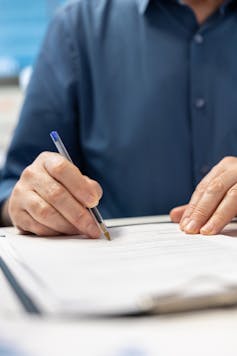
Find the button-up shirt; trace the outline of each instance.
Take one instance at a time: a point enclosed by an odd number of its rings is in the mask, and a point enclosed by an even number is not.
[[[7,198],[24,168],[28,165],[44,150],[55,151],[49,136],[50,131],[58,130],[74,161],[83,173],[98,181],[105,191],[100,206],[103,216],[107,218],[115,217],[136,216],[168,213],[171,208],[177,205],[187,203],[196,185],[211,168],[226,155],[237,155],[237,16],[236,1],[228,1],[200,26],[190,8],[173,0],[80,0],[69,4],[58,12],[49,29],[39,55],[22,110],[8,153],[0,184],[0,203]]]

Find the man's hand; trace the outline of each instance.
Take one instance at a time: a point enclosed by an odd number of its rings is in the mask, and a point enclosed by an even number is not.
[[[206,177],[200,182],[194,192],[188,205],[175,208],[170,213],[172,221],[180,223],[180,226],[183,231],[189,234],[194,234],[199,233],[207,235],[213,235],[219,233],[237,214],[237,157],[226,157],[210,171]]]
[[[57,153],[44,152],[29,166],[24,170],[9,199],[8,211],[11,220],[14,225],[24,232],[30,232],[42,236],[48,236],[84,234],[89,237],[96,238],[100,236],[100,231],[94,220],[86,208],[91,208],[97,205],[102,196],[102,189],[98,183],[81,174],[78,168]]]

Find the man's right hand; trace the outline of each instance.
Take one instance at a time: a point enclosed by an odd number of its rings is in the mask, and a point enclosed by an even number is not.
[[[102,190],[99,184],[95,181],[83,175],[77,167],[57,153],[43,152],[33,163],[24,170],[19,180],[15,186],[8,202],[8,211],[11,222],[23,232],[29,232],[41,236],[49,236],[82,234],[92,238],[97,238],[101,235],[100,230],[89,212],[86,208],[92,208],[98,205],[98,203],[102,196]]]

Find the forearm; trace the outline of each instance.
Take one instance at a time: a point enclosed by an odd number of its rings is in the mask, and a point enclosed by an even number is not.
[[[12,226],[12,223],[8,212],[9,200],[6,200],[2,207],[2,208],[0,212],[0,225],[3,226]]]

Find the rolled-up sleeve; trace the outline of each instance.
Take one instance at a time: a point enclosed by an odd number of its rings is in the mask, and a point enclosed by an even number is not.
[[[49,27],[48,31],[41,50],[27,91],[26,96],[21,112],[20,117],[7,153],[7,158],[0,177],[0,207],[6,199],[7,199],[25,167],[32,163],[37,156],[43,151],[53,151],[55,150],[48,134],[53,130],[58,130],[63,136],[65,143],[68,147],[75,162],[78,162],[78,153],[79,147],[77,126],[79,114],[77,97],[78,93],[78,80],[76,52],[70,31],[70,20],[65,9],[61,9],[57,14]]]

